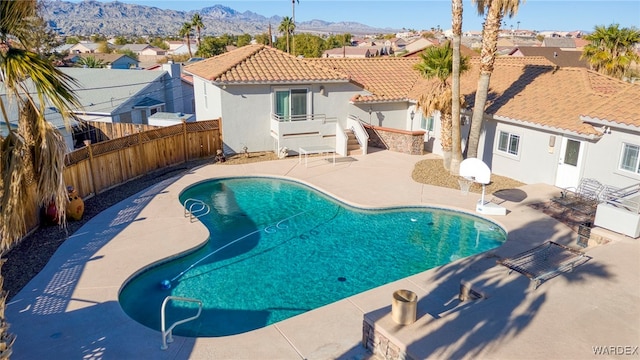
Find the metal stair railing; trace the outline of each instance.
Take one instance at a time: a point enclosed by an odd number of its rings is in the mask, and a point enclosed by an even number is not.
[[[197,299],[181,297],[173,296],[167,296],[164,300],[162,304],[161,311],[161,322],[162,340],[162,344],[161,349],[165,351],[168,347],[167,343],[173,343],[172,331],[176,326],[187,322],[195,319],[199,317],[202,311],[202,301]],[[169,329],[166,329],[165,318],[165,311],[166,305],[170,300],[190,302],[198,304],[198,311],[196,315],[182,320],[177,321],[170,326]]]
[[[197,199],[190,198],[185,200],[184,205],[184,216],[190,218],[190,222],[192,222],[197,218],[207,215],[211,210],[209,206],[202,201]]]

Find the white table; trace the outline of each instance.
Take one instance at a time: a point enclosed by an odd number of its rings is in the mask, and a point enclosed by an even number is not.
[[[309,154],[332,154],[333,165],[335,166],[335,148],[330,146],[320,145],[322,146],[307,146],[299,148],[299,162],[300,164],[304,155],[305,167],[307,167],[308,163],[308,158]]]

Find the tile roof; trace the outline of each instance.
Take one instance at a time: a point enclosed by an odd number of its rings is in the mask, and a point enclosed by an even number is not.
[[[487,105],[486,112],[501,118],[506,118],[543,126],[571,131],[584,135],[597,136],[601,134],[592,127],[579,119],[581,115],[589,115],[596,109],[607,109],[609,118],[624,119],[629,124],[640,126],[640,103],[629,100],[640,98],[640,86],[629,84],[584,68],[562,68],[540,64],[510,64],[505,62],[506,58],[497,58],[496,67],[491,77],[490,94]],[[463,92],[468,99],[475,95],[476,84],[462,80]],[[619,99],[621,94],[625,94],[624,99]],[[526,61],[531,58],[520,58]]]
[[[550,47],[528,46],[521,46],[513,50],[513,52],[519,51],[525,56],[543,56],[550,61],[559,66],[564,67],[583,67],[588,68],[588,62],[585,60],[581,60],[582,52],[573,50],[568,51],[558,47]]]
[[[307,59],[297,58],[282,51],[261,45],[247,45],[227,53],[203,60],[185,67],[185,71],[199,77],[215,82],[229,84],[264,83],[275,83],[319,81],[349,81],[348,77],[341,73],[314,64]]]
[[[590,109],[581,112],[581,114],[591,120],[598,120],[625,125],[634,126],[640,129],[640,110],[638,105],[640,97],[640,84],[632,84],[624,89],[607,97],[602,101],[596,104]]]
[[[370,95],[357,95],[352,101],[357,102],[406,101],[409,93],[414,84],[419,79],[419,74],[413,68],[414,64],[418,61],[414,58],[393,58],[386,57],[382,58],[370,58],[366,59],[346,58],[333,58],[309,59],[311,63],[326,67],[345,74],[354,82],[358,84],[372,94]]]
[[[497,58],[491,80],[486,112],[501,119],[572,132],[588,136],[601,135],[594,127],[582,121],[580,116],[596,118],[640,127],[640,85],[629,84],[584,68],[559,67],[542,56],[518,57],[505,56]],[[389,57],[362,59],[350,58],[330,58],[304,59],[296,58],[278,50],[258,45],[251,45],[188,66],[184,69],[197,76],[220,83],[268,83],[310,81],[350,81],[362,87],[364,91],[351,99],[355,103],[402,101],[416,101],[431,85],[430,81],[421,77],[413,67],[420,58],[393,58]],[[461,92],[466,98],[468,108],[472,108],[477,87],[480,58],[476,57],[470,60],[471,68],[461,77]]]

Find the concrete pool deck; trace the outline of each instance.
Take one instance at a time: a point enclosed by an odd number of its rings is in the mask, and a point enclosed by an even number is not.
[[[528,279],[496,265],[496,258],[513,255],[549,240],[573,246],[577,236],[568,227],[527,205],[548,199],[558,191],[552,186],[537,184],[520,187],[526,198],[502,203],[509,211],[506,216],[489,217],[509,231],[508,241],[498,249],[468,258],[385,285],[264,328],[238,335],[218,338],[178,338],[163,352],[160,332],[146,328],[130,319],[118,305],[118,291],[127,279],[146,265],[206,242],[207,231],[201,224],[185,218],[177,197],[186,186],[208,178],[251,175],[283,176],[305,182],[348,202],[365,206],[434,205],[473,212],[480,195],[415,183],[410,177],[415,163],[432,155],[412,156],[380,150],[370,155],[336,159],[335,166],[320,158],[309,158],[308,168],[296,158],[240,165],[207,165],[153,186],[112,207],[92,219],[63,243],[46,266],[8,305],[6,313],[11,332],[17,335],[12,359],[366,359],[372,357],[361,346],[364,317],[380,319],[390,312],[392,293],[398,289],[408,289],[418,294],[418,322],[404,327],[379,322],[381,330],[402,343],[403,349],[413,358],[562,359],[615,358],[625,354],[637,359],[640,342],[640,241],[603,231],[611,242],[587,248],[586,253],[591,259],[570,273],[563,273],[532,290]],[[487,295],[487,299],[459,303],[457,296],[461,279],[474,283],[474,287]]]

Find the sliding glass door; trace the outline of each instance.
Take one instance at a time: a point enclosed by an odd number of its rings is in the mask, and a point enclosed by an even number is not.
[[[283,89],[275,91],[275,113],[283,120],[306,120],[306,116],[308,113],[308,89]]]

